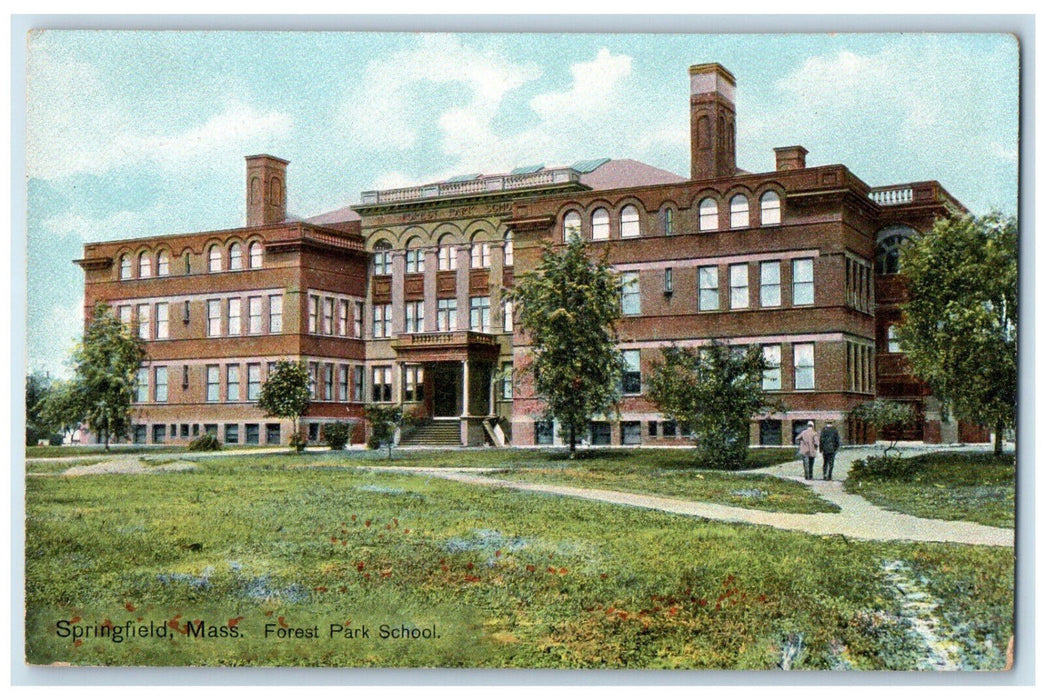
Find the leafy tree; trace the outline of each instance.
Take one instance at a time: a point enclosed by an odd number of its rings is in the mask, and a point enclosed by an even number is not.
[[[59,380],[52,383],[43,400],[40,409],[42,423],[47,426],[48,430],[64,435],[76,429],[84,419],[84,407],[81,402],[76,382]]]
[[[109,449],[110,438],[128,435],[131,422],[131,406],[137,384],[137,372],[146,356],[143,342],[115,317],[111,309],[103,304],[98,304],[95,308],[82,340],[72,354],[75,371],[72,398],[69,405],[87,421],[91,428],[104,437],[105,450]]]
[[[575,456],[578,436],[584,434],[592,417],[610,411],[616,404],[623,363],[617,344],[615,324],[622,314],[619,279],[605,258],[593,261],[588,257],[585,243],[577,236],[570,236],[567,247],[558,249],[546,244],[543,250],[540,264],[535,271],[522,276],[512,295],[516,301],[517,321],[530,338],[532,354],[531,362],[523,370],[532,373],[536,394],[545,402],[547,418],[556,418],[567,432],[571,459]]]
[[[44,412],[44,403],[52,386],[52,380],[46,373],[34,372],[26,377],[25,394],[25,403],[26,419],[25,432],[26,445],[36,445],[38,440],[49,435],[54,430],[46,419]]]
[[[276,362],[266,381],[261,388],[257,405],[266,412],[266,417],[274,417],[293,420],[293,429],[290,444],[300,451],[305,443],[299,432],[298,420],[309,408],[311,401],[311,379],[306,363],[281,360]]]
[[[904,321],[900,329],[901,348],[907,355],[915,375],[924,381],[957,417],[981,424],[994,425],[996,434],[995,453],[1001,455],[1003,431],[1016,423],[1018,302],[1017,295],[1017,224],[1014,218],[995,213],[980,217],[966,215],[938,221],[930,232],[909,242],[902,251],[900,270],[907,280],[909,300],[903,307]]]
[[[894,427],[900,428],[911,424],[915,416],[909,404],[883,399],[876,400],[863,404],[853,409],[852,413],[854,417],[867,423],[873,427],[879,435],[884,429]],[[893,440],[888,446],[884,448],[883,457],[887,456],[889,450],[895,448],[897,440]]]
[[[371,436],[367,445],[373,445],[377,448],[383,445],[387,445],[388,459],[392,460],[392,454],[397,430],[411,422],[410,416],[405,413],[401,405],[370,404],[364,407],[365,418],[369,421],[371,428]]]
[[[694,426],[695,443],[702,462],[714,468],[739,469],[743,467],[747,455],[750,419],[756,415],[781,406],[769,401],[762,387],[764,371],[769,369],[760,347],[732,348],[715,340],[711,345],[700,350],[675,346],[662,347],[662,360],[655,366],[648,385],[648,395],[663,414],[680,423]]]

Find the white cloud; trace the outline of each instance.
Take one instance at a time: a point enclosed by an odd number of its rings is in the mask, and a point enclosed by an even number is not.
[[[164,232],[170,217],[165,205],[161,204],[148,209],[136,211],[116,211],[101,217],[92,217],[73,211],[67,211],[41,221],[42,235],[53,236],[77,235],[85,242],[103,241],[143,235],[142,231]]]

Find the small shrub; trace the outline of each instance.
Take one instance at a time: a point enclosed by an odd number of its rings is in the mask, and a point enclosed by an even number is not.
[[[345,448],[350,434],[350,424],[341,422],[327,423],[323,425],[323,439],[332,450],[341,450]]]
[[[379,449],[382,443],[378,436],[372,434],[368,436],[366,443],[367,449],[374,450]]]
[[[910,481],[920,470],[919,463],[911,459],[906,459],[895,457],[870,456],[866,458],[854,461],[851,467],[849,478],[857,480],[895,480]]]
[[[289,440],[289,446],[299,452],[303,452],[308,443],[308,440],[306,436],[300,433],[293,433]]]
[[[194,439],[188,444],[188,451],[216,451],[222,449],[222,444],[214,433],[206,433]]]

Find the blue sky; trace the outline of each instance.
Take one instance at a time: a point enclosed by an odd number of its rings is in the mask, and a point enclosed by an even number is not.
[[[362,190],[435,180],[465,172],[495,172],[530,163],[562,164],[593,157],[633,158],[685,175],[689,174],[688,65],[719,61],[738,78],[738,167],[755,172],[773,170],[773,147],[800,144],[809,149],[808,165],[843,163],[871,186],[934,178],[975,212],[1017,212],[1018,46],[1005,34],[783,34],[779,35],[451,34],[51,31],[30,36],[27,79],[28,291],[27,369],[66,375],[65,361],[82,324],[83,274],[73,263],[85,242],[242,226],[244,219],[244,155],[265,152],[289,159],[288,208],[293,215],[310,216],[357,202]]]

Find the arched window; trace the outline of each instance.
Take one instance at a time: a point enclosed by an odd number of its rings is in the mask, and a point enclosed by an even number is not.
[[[766,226],[781,224],[781,205],[779,195],[773,191],[768,191],[762,195],[760,200],[761,208],[761,225]]]
[[[248,248],[249,268],[252,269],[260,269],[262,266],[262,259],[263,249],[260,242],[255,241],[250,244]]]
[[[229,253],[229,270],[240,270],[243,268],[242,247],[239,243],[234,243],[230,246]]]
[[[391,253],[392,245],[387,241],[382,240],[375,244],[373,257],[374,261],[374,275],[387,275],[391,274]]]
[[[160,251],[157,256],[157,276],[168,276],[170,273],[170,258],[167,251]]]
[[[152,265],[150,255],[147,253],[141,253],[139,257],[138,266],[138,274],[139,278],[147,278],[152,276]]]
[[[439,240],[437,257],[439,270],[457,270],[457,257],[451,237],[446,235]]]
[[[747,197],[739,193],[730,200],[730,224],[731,228],[743,228],[749,226],[749,203]]]
[[[605,240],[609,239],[609,225],[610,219],[608,211],[602,207],[594,211],[592,215],[592,240]]]
[[[126,255],[121,256],[119,264],[119,279],[123,280],[131,278],[131,260],[129,256],[125,254]]]
[[[620,219],[621,232],[620,234],[622,238],[640,237],[639,213],[636,207],[632,205],[627,205],[621,210]]]
[[[662,227],[664,235],[672,235],[675,233],[674,226],[674,210],[670,207],[666,207],[662,212]]]
[[[424,250],[420,248],[420,238],[414,237],[407,242],[405,258],[405,272],[408,274],[423,273],[425,268],[424,257]]]
[[[915,230],[907,226],[901,225],[896,225],[885,228],[877,234],[876,267],[876,274],[897,274],[900,270],[900,255],[901,249],[907,240],[918,234]]]
[[[563,222],[564,242],[568,242],[571,237],[581,237],[581,215],[576,211],[571,211],[566,214]]]
[[[714,231],[718,229],[719,222],[717,201],[710,197],[702,200],[699,206],[699,231]]]
[[[515,265],[514,263],[513,233],[510,231],[505,234],[504,245],[504,260],[503,265],[507,267]]]
[[[477,269],[490,268],[490,242],[473,239],[470,250],[471,267]]]
[[[220,272],[222,269],[222,253],[220,247],[216,244],[210,246],[208,253],[208,272]]]

